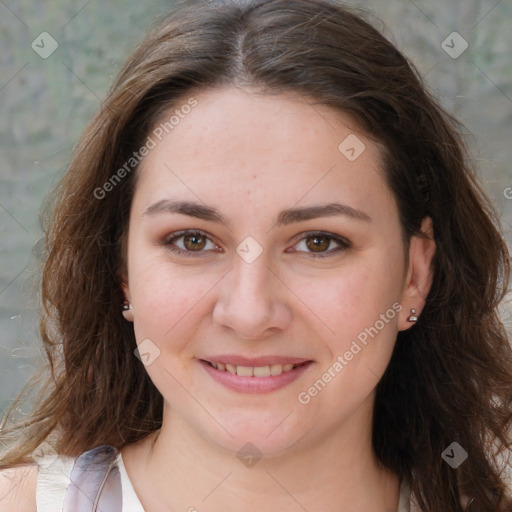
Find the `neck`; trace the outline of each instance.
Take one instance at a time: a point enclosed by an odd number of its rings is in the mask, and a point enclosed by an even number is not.
[[[397,476],[381,466],[376,459],[371,446],[371,428],[361,428],[361,422],[353,422],[323,436],[321,440],[307,442],[307,435],[284,454],[273,457],[263,457],[251,465],[242,463],[232,451],[225,450],[196,432],[180,416],[166,409],[161,430],[135,444],[123,448],[123,459],[134,487],[146,511],[153,512],[169,509],[193,512],[213,512],[238,509],[247,512],[282,510],[321,510],[327,512],[354,512],[358,511],[377,512],[397,510],[399,498],[399,482]],[[365,425],[371,425],[371,421],[364,421]]]

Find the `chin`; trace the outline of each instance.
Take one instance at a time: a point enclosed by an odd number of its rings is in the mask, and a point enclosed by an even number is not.
[[[307,437],[309,431],[304,424],[300,425],[292,423],[292,415],[287,416],[281,413],[277,422],[274,414],[271,421],[263,421],[260,415],[245,415],[245,419],[238,418],[237,421],[229,421],[221,422],[226,431],[216,423],[211,426],[210,432],[206,432],[206,437],[214,444],[230,452],[234,453],[239,457],[243,457],[246,452],[253,456],[269,458],[282,456],[293,449],[297,443]]]

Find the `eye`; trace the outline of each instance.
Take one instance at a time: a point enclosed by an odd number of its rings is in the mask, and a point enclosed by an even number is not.
[[[312,232],[305,235],[295,246],[294,252],[297,252],[297,247],[299,252],[305,252],[316,258],[328,257],[350,248],[351,244],[348,240],[332,234],[324,232]]]
[[[347,240],[334,234],[323,232],[312,232],[305,235],[294,247],[292,251],[288,250],[285,252],[303,252],[315,258],[322,258],[332,256],[351,247],[351,243]],[[207,234],[199,230],[186,230],[174,234],[164,240],[164,245],[171,251],[178,254],[188,256],[199,256],[209,250],[219,250],[219,248],[210,238]]]
[[[206,233],[196,230],[193,231],[189,230],[173,234],[171,237],[166,238],[164,245],[168,247],[173,252],[188,256],[192,256],[199,255],[207,250],[218,249],[217,245],[213,243]]]

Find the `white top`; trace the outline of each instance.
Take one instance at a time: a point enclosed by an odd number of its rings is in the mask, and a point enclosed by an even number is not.
[[[37,492],[36,499],[38,512],[61,512],[63,507],[64,498],[66,490],[70,482],[70,474],[76,459],[72,457],[60,456],[58,458],[46,456],[38,459],[39,468],[37,482]],[[145,512],[137,496],[129,478],[120,453],[118,453],[116,462],[119,469],[121,480],[123,505],[122,512]],[[407,485],[402,484],[400,491],[400,497],[399,506],[397,512],[419,512],[419,510],[412,501],[410,497],[410,491]]]
[[[64,497],[68,486],[71,482],[70,477],[72,469],[76,459],[75,457],[60,456],[56,458],[49,456],[38,459],[39,468],[38,472],[36,498],[38,512],[61,512],[63,508]],[[121,480],[123,504],[123,508],[121,512],[145,512],[137,496],[129,478],[120,453],[118,453],[116,461],[119,469]]]

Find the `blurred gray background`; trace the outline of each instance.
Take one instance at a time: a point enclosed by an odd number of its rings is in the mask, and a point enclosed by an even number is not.
[[[165,14],[173,2],[160,0],[115,2],[56,0],[4,0],[0,5],[0,180],[0,415],[23,385],[42,364],[38,330],[39,282],[38,241],[42,237],[39,215],[45,197],[66,168],[72,150],[86,124],[100,104],[124,60],[153,24]],[[414,62],[435,96],[466,125],[470,148],[484,188],[492,198],[502,220],[502,227],[509,245],[512,240],[512,187],[512,143],[512,0],[371,0],[345,2],[372,11],[383,23],[373,21]],[[509,306],[502,309],[504,323],[510,327]]]

